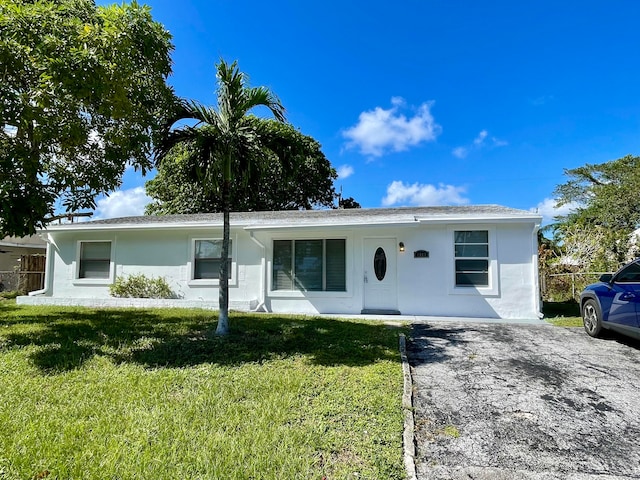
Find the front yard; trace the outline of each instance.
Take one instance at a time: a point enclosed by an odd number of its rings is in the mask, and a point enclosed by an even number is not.
[[[580,308],[578,303],[572,300],[569,301],[561,302],[544,302],[543,308],[543,312],[546,320],[556,326],[565,327],[583,327],[583,321],[580,315]]]
[[[0,479],[46,478],[73,479],[113,478],[292,479],[404,479],[402,460],[402,373],[398,350],[398,335],[403,328],[370,323],[317,318],[235,314],[231,317],[231,335],[225,339],[210,335],[216,320],[211,312],[192,310],[95,310],[74,308],[24,307],[4,300],[0,306]]]

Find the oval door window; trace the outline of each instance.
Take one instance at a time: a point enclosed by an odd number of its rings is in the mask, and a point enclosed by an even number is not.
[[[373,259],[374,266],[374,270],[376,278],[381,282],[384,278],[386,273],[387,265],[387,261],[385,252],[382,247],[378,247],[374,254],[374,261]]]

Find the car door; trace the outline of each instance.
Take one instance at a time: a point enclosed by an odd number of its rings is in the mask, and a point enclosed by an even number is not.
[[[634,262],[623,269],[615,275],[611,284],[611,289],[609,293],[611,296],[611,305],[607,321],[614,323],[634,327],[640,326],[638,319],[638,315],[640,312],[640,265]]]

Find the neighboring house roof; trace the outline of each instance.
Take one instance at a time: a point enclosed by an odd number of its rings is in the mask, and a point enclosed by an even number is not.
[[[332,226],[418,224],[423,223],[436,223],[522,221],[540,223],[542,216],[530,212],[494,205],[478,205],[472,206],[405,207],[393,208],[310,210],[275,211],[267,212],[246,212],[230,213],[230,225],[250,230],[282,228]],[[220,212],[200,214],[147,216],[125,217],[58,225],[49,225],[44,231],[100,230],[119,229],[206,227],[223,226],[223,216]]]
[[[32,236],[22,237],[5,237],[0,240],[0,246],[7,247],[16,247],[37,248],[46,249],[46,242],[37,235]]]

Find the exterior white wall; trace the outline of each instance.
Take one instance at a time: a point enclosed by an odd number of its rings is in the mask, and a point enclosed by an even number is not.
[[[399,309],[404,314],[501,318],[536,318],[538,314],[537,259],[533,238],[534,233],[533,224],[501,224],[497,225],[457,225],[418,227],[403,234],[406,251],[398,257],[399,280]],[[490,264],[490,288],[455,287],[454,239],[453,231],[468,229],[489,230]],[[420,249],[429,251],[429,258],[413,258],[413,252]]]
[[[359,314],[364,307],[364,264],[371,260],[363,258],[363,246],[365,238],[394,238],[396,246],[403,241],[405,252],[394,251],[387,254],[397,254],[397,301],[388,305],[407,315],[449,316],[530,319],[537,318],[539,313],[537,277],[537,251],[535,247],[533,223],[515,223],[513,224],[427,225],[421,224],[393,228],[365,227],[348,230],[312,230],[272,234],[260,233],[260,239],[267,247],[268,280],[267,309],[277,312],[298,313],[340,313]],[[273,239],[336,238],[347,238],[347,292],[338,294],[331,292],[276,292],[269,290]],[[488,230],[490,235],[491,268],[489,288],[455,287],[454,231],[467,229]],[[429,258],[413,258],[416,250],[429,251]]]
[[[192,245],[194,239],[221,238],[221,229],[204,229],[187,232],[172,230],[109,232],[58,232],[54,235],[52,287],[48,295],[57,298],[99,299],[110,298],[109,287],[115,277],[142,273],[149,277],[164,277],[179,299],[189,301],[218,302],[218,280],[192,280]],[[230,282],[230,297],[235,301],[248,304],[257,300],[260,290],[262,251],[244,230],[232,234],[232,278]],[[79,243],[85,241],[112,241],[112,271],[109,279],[78,279]]]
[[[362,257],[365,238],[392,238],[396,247],[400,241],[405,245],[405,252],[393,251],[386,254],[397,255],[396,299],[390,303],[405,315],[511,318],[537,318],[539,310],[534,222],[486,224],[428,224],[416,222],[412,225],[389,227],[363,225],[349,228],[285,228],[255,231],[253,235],[242,229],[232,229],[233,251],[232,276],[230,284],[230,300],[232,308],[246,309],[256,307],[270,311],[286,313],[325,313],[360,314],[364,306],[364,264],[372,259]],[[106,305],[113,303],[107,288],[113,279],[98,281],[78,280],[77,275],[78,241],[113,241],[112,258],[113,276],[143,273],[148,276],[164,277],[186,307],[200,301],[206,309],[218,303],[218,282],[191,281],[192,242],[194,238],[222,238],[222,229],[207,229],[183,231],[172,229],[151,230],[88,232],[55,232],[52,254],[51,288],[44,297],[31,297],[21,303],[46,303],[46,296],[59,303],[77,299],[77,303]],[[273,241],[277,239],[326,239],[343,237],[346,241],[346,292],[324,292],[272,291],[271,286]],[[490,286],[486,288],[455,288],[454,230],[488,230],[490,251]],[[416,250],[429,251],[429,258],[413,258]]]

